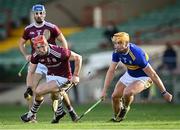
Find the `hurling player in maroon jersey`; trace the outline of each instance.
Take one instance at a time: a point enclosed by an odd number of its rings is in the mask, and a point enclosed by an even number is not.
[[[26,27],[24,30],[22,38],[20,39],[19,46],[20,50],[24,56],[27,61],[30,61],[31,57],[31,54],[28,54],[26,50],[25,45],[27,41],[30,41],[31,47],[32,48],[31,53],[35,52],[32,46],[32,39],[37,36],[40,35],[45,35],[48,42],[48,43],[55,44],[55,40],[61,41],[64,48],[68,48],[68,45],[66,40],[62,33],[57,26],[51,23],[44,20],[46,15],[45,7],[42,5],[34,5],[32,8],[32,13],[34,18],[34,22],[27,26]],[[29,107],[31,107],[32,103],[33,90],[36,88],[43,76],[47,74],[47,68],[42,64],[38,64],[35,74],[31,77],[31,76],[28,72],[26,81],[27,87],[27,89],[25,93],[24,92],[24,97],[29,100],[28,101]],[[53,101],[53,109],[54,111],[57,109],[58,101],[57,99],[59,95],[59,93],[54,93],[51,97]],[[67,94],[65,92],[64,96],[65,100],[64,99],[67,109],[68,107],[69,112],[71,112],[72,108],[71,104],[69,104],[69,99]],[[32,85],[32,78],[33,78],[34,79]]]
[[[33,105],[28,113],[25,114],[21,116],[21,118],[24,122],[28,122],[32,120],[34,116],[37,112],[39,108],[43,101],[43,97],[45,94],[57,92],[62,91],[64,91],[62,86],[69,81],[72,83],[77,84],[79,83],[79,74],[81,69],[82,63],[82,57],[78,54],[65,48],[55,45],[48,44],[48,43],[44,36],[42,35],[35,37],[33,40],[33,46],[35,50],[31,57],[30,65],[29,74],[32,75],[34,74],[38,63],[40,63],[44,65],[48,68],[48,71],[46,76],[47,82],[38,85],[36,89],[35,90],[35,94],[36,96]],[[64,113],[63,109],[61,104],[61,107],[57,109],[55,116],[52,122],[53,123],[58,123],[60,118],[61,118],[62,113]],[[72,75],[70,67],[70,61],[68,60],[74,60],[75,62],[75,67],[74,74]],[[75,122],[78,118],[77,116]]]

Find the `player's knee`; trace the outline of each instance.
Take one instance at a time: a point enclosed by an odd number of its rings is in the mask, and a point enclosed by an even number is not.
[[[36,87],[34,85],[31,87],[33,92],[35,92]]]
[[[121,97],[115,94],[114,95],[113,93],[111,97],[114,102],[119,101],[119,100]]]
[[[41,96],[41,89],[40,88],[36,88],[35,91],[36,96]]]
[[[133,91],[124,91],[123,96],[125,97],[129,97],[134,95]]]
[[[114,100],[120,100],[118,99],[122,97],[122,94],[115,92],[113,92],[111,98]]]
[[[60,94],[58,93],[51,93],[51,99],[54,100],[59,100],[60,98]]]
[[[45,97],[36,95],[35,100],[37,101],[41,101],[45,99],[43,98]]]
[[[113,93],[111,96],[112,99],[115,100],[117,99],[117,95]]]

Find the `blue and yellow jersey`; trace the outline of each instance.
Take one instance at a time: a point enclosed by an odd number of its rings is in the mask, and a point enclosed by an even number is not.
[[[117,52],[113,52],[112,57],[112,61],[115,62],[119,62],[121,61],[127,68],[127,72],[133,77],[138,77],[147,76],[142,69],[146,67],[148,65],[149,61],[149,57],[147,53],[145,52],[139,47],[132,43],[129,43],[129,51],[125,54],[124,54]]]

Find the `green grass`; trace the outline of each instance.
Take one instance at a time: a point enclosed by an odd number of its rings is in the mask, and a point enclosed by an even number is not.
[[[85,116],[77,123],[73,123],[70,119],[71,118],[67,115],[61,120],[59,124],[55,124],[55,125],[50,123],[53,114],[49,105],[46,105],[42,106],[38,114],[38,123],[24,123],[19,119],[20,115],[21,115],[26,112],[26,108],[21,106],[5,105],[0,105],[0,129],[26,129],[30,130],[37,129],[109,129],[107,130],[116,129],[138,129],[136,130],[145,129],[180,129],[180,105],[168,104],[136,104],[131,106],[131,109],[127,116],[127,119],[122,122],[118,123],[107,122],[112,116],[112,112],[111,105],[109,104],[103,104],[103,103],[99,105]],[[86,104],[88,105],[83,105],[75,106],[76,111],[79,115],[81,114],[89,108],[92,104]]]

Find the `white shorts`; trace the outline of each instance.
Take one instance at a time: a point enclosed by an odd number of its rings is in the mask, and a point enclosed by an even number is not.
[[[48,70],[46,66],[40,63],[39,62],[35,71],[35,73],[37,73],[43,75],[47,75]]]
[[[152,80],[148,77],[143,76],[145,77],[133,77],[128,74],[128,72],[127,72],[118,80],[121,81],[125,86],[129,87],[128,86],[135,81],[142,81],[140,82],[144,83],[144,87],[147,88],[151,86],[152,84]]]
[[[48,82],[52,81],[56,81],[57,86],[60,87],[68,81],[68,79],[63,77],[58,76],[54,76],[48,75],[46,77],[46,81]]]

